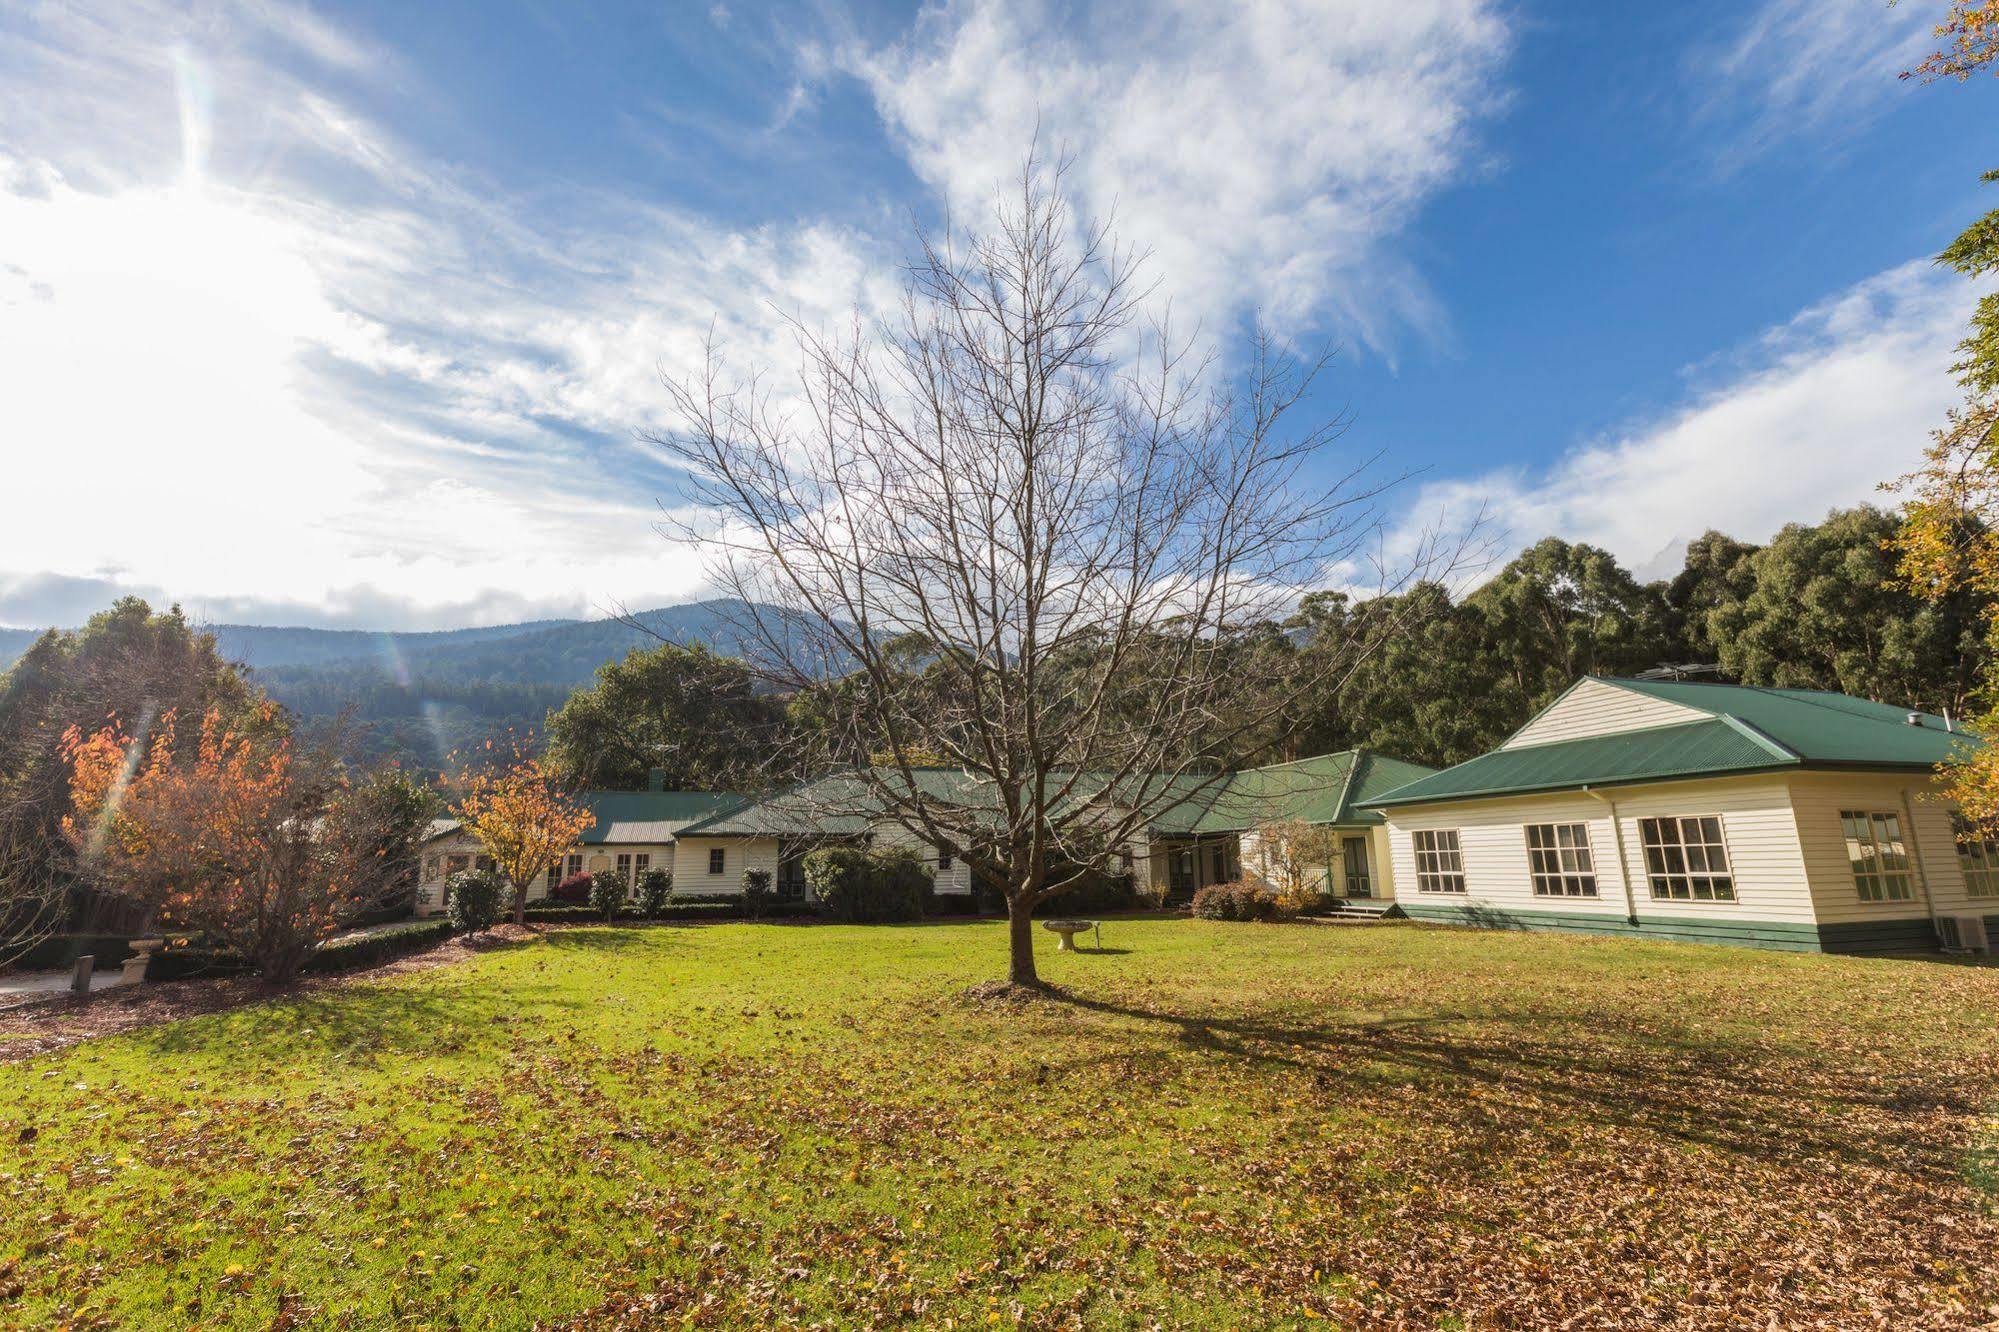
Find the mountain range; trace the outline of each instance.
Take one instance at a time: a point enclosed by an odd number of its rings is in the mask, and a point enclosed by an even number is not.
[[[508,730],[540,733],[548,713],[579,687],[591,683],[600,666],[663,640],[688,645],[701,644],[722,655],[747,656],[743,602],[725,599],[659,608],[622,618],[534,621],[478,628],[423,632],[347,630],[224,624],[210,627],[225,657],[243,664],[271,696],[313,724],[346,714],[364,729],[360,747],[431,771],[449,767],[451,753]],[[11,664],[40,634],[38,630],[0,628],[0,670]]]

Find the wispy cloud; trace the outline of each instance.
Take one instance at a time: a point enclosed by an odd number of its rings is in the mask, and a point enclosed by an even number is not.
[[[928,10],[905,41],[878,50],[854,43],[831,58],[865,80],[912,165],[960,217],[981,217],[1038,129],[1043,143],[1075,157],[1068,183],[1085,213],[1116,218],[1123,239],[1150,250],[1161,288],[1216,333],[1255,312],[1284,332],[1327,331],[1387,351],[1410,326],[1435,331],[1443,317],[1418,273],[1389,244],[1421,204],[1468,169],[1475,121],[1500,101],[1498,79],[1511,39],[1496,9],[1477,0],[1381,0],[1333,5],[1287,0],[1108,4],[1079,10],[1043,0],[955,0]]]
[[[1718,136],[1717,167],[1734,171],[1754,157],[1802,134],[1842,136],[1881,112],[1903,86],[1897,75],[1919,62],[1930,45],[1938,7],[1910,2],[1892,5],[1883,0],[1764,0],[1746,7],[1739,25],[1714,41],[1695,48],[1688,60],[1698,118]]]
[[[1763,541],[1787,521],[1813,521],[1832,508],[1886,500],[1877,487],[1911,470],[1957,393],[1949,368],[1977,292],[1960,278],[1918,260],[1880,273],[1774,327],[1735,354],[1695,371],[1703,380],[1688,405],[1661,418],[1640,422],[1570,452],[1551,468],[1530,471],[1511,469],[1432,483],[1415,496],[1415,514],[1466,513],[1484,505],[1503,551],[1552,534],[1605,547],[1634,567],[1646,568],[1661,555],[1676,569],[1673,546],[1714,527],[1746,540]]]

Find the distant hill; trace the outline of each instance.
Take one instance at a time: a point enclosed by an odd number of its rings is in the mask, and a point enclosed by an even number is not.
[[[213,630],[226,657],[244,664],[272,696],[310,721],[325,722],[346,713],[367,732],[361,747],[429,770],[450,767],[449,756],[501,732],[542,732],[547,714],[578,687],[589,684],[600,666],[663,640],[688,645],[699,643],[723,655],[746,656],[750,650],[739,626],[746,607],[736,600],[716,600],[644,611],[626,620],[544,620],[481,628],[430,632],[385,632],[243,625],[216,625]],[[0,669],[9,664],[34,641],[40,631],[0,629]]]

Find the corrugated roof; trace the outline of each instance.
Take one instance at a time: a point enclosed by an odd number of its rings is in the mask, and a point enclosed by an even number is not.
[[[1155,835],[1178,836],[1244,830],[1266,822],[1291,819],[1328,823],[1379,823],[1383,816],[1356,807],[1356,801],[1434,770],[1360,749],[1242,771],[1217,778],[1190,775],[1167,785],[1148,801],[1157,811],[1149,820]],[[860,776],[838,774],[799,785],[680,829],[681,836],[850,836],[864,832],[880,803]],[[914,772],[918,788],[938,800],[973,810],[996,806],[990,785],[957,769],[925,769]]]
[[[1368,798],[1376,808],[1557,790],[1818,766],[1930,769],[1978,741],[1964,732],[1947,732],[1943,718],[1923,714],[1923,725],[1910,725],[1909,710],[1834,693],[1717,684],[1590,678],[1707,713],[1705,720],[1495,751]]]

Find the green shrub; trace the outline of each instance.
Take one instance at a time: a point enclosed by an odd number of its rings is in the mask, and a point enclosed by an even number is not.
[[[913,851],[897,850],[874,853],[850,846],[816,850],[805,857],[803,868],[806,882],[828,915],[851,922],[909,921],[921,918],[930,899],[932,882],[928,869]]]
[[[615,870],[607,869],[598,871],[592,875],[590,885],[590,904],[602,920],[610,921],[623,907],[627,897],[627,887],[624,877]]]
[[[1275,893],[1261,884],[1239,881],[1208,884],[1197,890],[1191,903],[1194,916],[1209,920],[1250,921],[1275,919],[1281,914]]]
[[[476,869],[463,870],[449,878],[446,887],[446,918],[461,935],[487,930],[499,920],[506,889],[498,874],[493,871]]]
[[[639,914],[649,918],[656,918],[661,915],[672,897],[673,877],[672,872],[659,868],[651,868],[640,876],[637,888],[636,903]]]
[[[760,919],[768,909],[773,898],[772,885],[773,875],[768,869],[754,868],[744,871],[742,878],[742,894],[744,910],[750,919]]]

